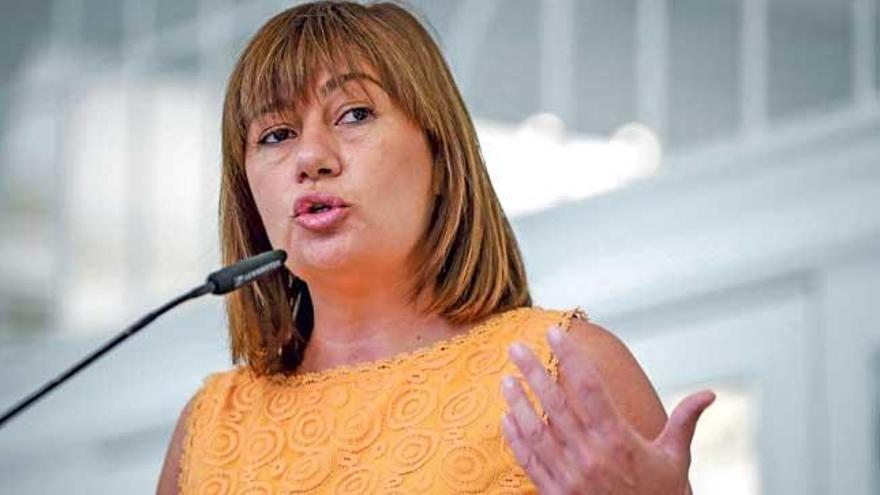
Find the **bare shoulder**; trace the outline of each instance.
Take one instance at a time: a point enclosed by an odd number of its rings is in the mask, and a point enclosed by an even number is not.
[[[654,388],[644,371],[626,345],[610,331],[599,325],[578,319],[572,319],[569,333],[580,349],[586,359],[590,360],[597,368],[602,376],[613,401],[618,410],[644,437],[653,439],[662,431],[667,419],[666,413]]]
[[[183,444],[186,434],[186,424],[194,401],[193,397],[186,405],[180,414],[173,432],[171,440],[168,447],[156,491],[157,495],[174,495],[178,494],[181,462],[183,451]]]

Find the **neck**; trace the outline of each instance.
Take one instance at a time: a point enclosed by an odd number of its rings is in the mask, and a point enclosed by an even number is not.
[[[411,301],[408,292],[409,286],[403,283],[384,280],[380,283],[359,282],[341,285],[316,281],[309,282],[309,289],[314,311],[314,327],[300,366],[301,371],[320,371],[335,367],[385,359],[429,345],[434,342],[450,338],[461,332],[464,328],[451,325],[441,316],[424,314],[420,309],[428,296],[423,294],[415,301]]]

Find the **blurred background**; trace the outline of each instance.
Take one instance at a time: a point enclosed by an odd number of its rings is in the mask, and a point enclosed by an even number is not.
[[[632,348],[669,407],[690,391],[709,386],[719,393],[697,430],[692,478],[696,494],[880,494],[878,403],[880,399],[880,99],[880,7],[875,0],[415,0],[408,3],[433,26],[479,129],[490,174],[518,234],[538,306],[557,308],[582,306],[595,322],[615,332]],[[0,408],[5,408],[154,307],[198,283],[218,265],[219,119],[225,80],[245,42],[267,18],[293,3],[250,0],[6,0],[0,18],[0,316]],[[230,367],[221,301],[215,297],[177,308],[0,431],[0,479],[5,493],[152,493],[179,410],[208,373]]]

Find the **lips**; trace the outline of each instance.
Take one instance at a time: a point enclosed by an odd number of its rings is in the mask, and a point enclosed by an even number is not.
[[[316,193],[312,193],[298,198],[294,205],[293,220],[301,226],[309,230],[318,231],[329,230],[337,225],[348,216],[350,205],[340,198],[331,195]]]
[[[305,214],[314,214],[319,213],[319,210],[323,209],[327,210],[335,208],[344,208],[349,206],[345,201],[338,197],[332,195],[320,193],[311,193],[300,197],[294,202],[293,217],[296,218]]]

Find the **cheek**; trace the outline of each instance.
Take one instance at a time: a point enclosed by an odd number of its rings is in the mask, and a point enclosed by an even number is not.
[[[260,174],[248,173],[248,180],[252,196],[266,231],[268,237],[273,247],[277,248],[281,246],[288,227],[288,213],[284,201],[282,181],[275,180],[268,174]]]
[[[427,225],[432,196],[431,179],[431,162],[420,153],[408,153],[399,160],[400,168],[391,171],[384,184],[377,184],[375,190],[382,192],[376,196],[389,228],[393,229],[398,241],[406,241],[410,243],[420,238]]]

